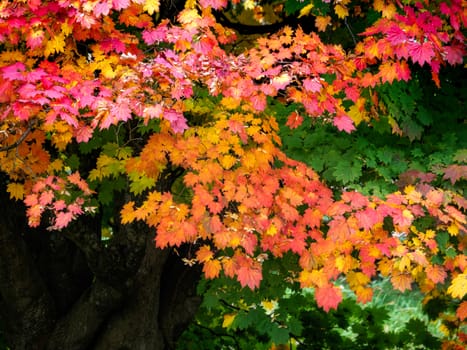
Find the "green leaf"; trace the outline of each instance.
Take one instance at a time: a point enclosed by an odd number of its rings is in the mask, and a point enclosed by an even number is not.
[[[341,162],[336,165],[334,169],[333,174],[335,176],[336,180],[342,182],[343,184],[347,184],[356,180],[361,177],[362,173],[362,165],[360,161],[355,161],[351,163]]]
[[[129,175],[130,181],[131,179],[130,186],[130,191],[135,194],[138,195],[142,193],[146,190],[151,188],[155,186],[156,182],[157,181],[153,178],[148,177],[143,173],[135,172],[131,172]]]
[[[445,231],[441,231],[437,233],[435,239],[438,245],[438,248],[443,252],[446,250],[447,244],[449,240],[449,233]]]

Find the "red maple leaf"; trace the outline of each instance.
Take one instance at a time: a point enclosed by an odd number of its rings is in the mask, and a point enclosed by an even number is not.
[[[443,179],[446,180],[450,180],[453,185],[456,182],[460,179],[467,179],[467,165],[460,165],[454,164],[449,166],[444,170],[444,174]]]
[[[317,304],[321,307],[327,312],[331,309],[337,309],[337,307],[341,302],[343,297],[341,289],[333,285],[330,284],[324,287],[315,289],[315,297]]]
[[[238,267],[236,272],[238,281],[239,281],[242,287],[248,286],[251,289],[258,288],[262,279],[262,274],[261,267],[259,263],[248,257],[241,255],[236,255],[236,266]]]
[[[286,124],[289,128],[294,129],[298,127],[302,124],[303,120],[303,117],[301,116],[296,112],[292,112],[289,116],[287,121]]]

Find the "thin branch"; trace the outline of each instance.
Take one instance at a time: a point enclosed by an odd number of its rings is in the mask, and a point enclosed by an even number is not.
[[[10,145],[4,147],[0,147],[0,152],[7,151],[8,151],[19,146],[22,143],[32,130],[33,126],[35,125],[35,121],[31,121],[33,122],[29,123],[28,127],[26,130],[16,142]]]
[[[347,16],[344,21],[345,24],[352,38],[352,40],[355,46],[356,44],[357,46],[357,41],[355,36],[349,24],[348,25]]]
[[[237,350],[238,349],[240,349],[240,345],[238,341],[234,336],[224,333],[219,333],[210,328],[203,325],[198,322],[196,322],[195,325],[196,326],[202,329],[206,330],[216,337],[224,337],[232,339],[235,342]]]

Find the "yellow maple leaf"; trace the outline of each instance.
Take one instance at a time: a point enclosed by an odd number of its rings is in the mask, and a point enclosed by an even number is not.
[[[405,270],[410,270],[411,262],[411,261],[408,255],[404,255],[400,260],[395,263],[395,267],[399,269],[398,270],[402,272]]]
[[[462,299],[467,293],[467,273],[462,273],[455,277],[452,281],[447,291],[450,295],[456,298]]]
[[[373,4],[373,8],[377,11],[381,12],[384,9],[385,5],[384,0],[374,0]]]
[[[338,270],[345,273],[351,269],[353,264],[354,260],[351,256],[347,255],[345,256],[338,256],[336,259],[335,264]]]
[[[266,231],[266,235],[270,236],[274,236],[278,231],[276,226],[272,223]]]
[[[368,276],[361,272],[356,272],[352,271],[348,273],[346,278],[348,283],[351,288],[355,290],[359,287],[367,285],[370,281],[370,279]]]
[[[60,159],[56,159],[50,163],[47,170],[49,173],[53,173],[53,172],[62,170],[64,165],[62,160]]]
[[[61,24],[61,31],[64,35],[65,37],[69,35],[73,32],[73,28],[69,23],[65,22]]]
[[[197,0],[187,0],[185,3],[185,8],[188,9],[193,9],[195,8],[197,4]]]
[[[121,223],[123,224],[127,224],[133,222],[136,218],[136,214],[134,206],[135,202],[130,201],[124,205],[120,213],[121,217]]]
[[[448,233],[452,236],[457,236],[459,232],[459,227],[454,223],[452,223],[447,229]]]
[[[394,4],[392,3],[390,3],[383,8],[382,12],[382,16],[389,19],[392,19],[396,13],[396,8]]]
[[[355,124],[356,125],[358,126],[363,120],[368,120],[368,115],[365,110],[361,111],[357,105],[352,105],[347,113]]]
[[[241,99],[232,97],[223,97],[221,101],[221,105],[230,110],[233,110],[239,107],[240,105]]]
[[[223,318],[222,328],[227,328],[231,326],[233,322],[234,321],[237,314],[233,313],[234,314],[225,314]]]
[[[159,12],[159,8],[160,4],[159,0],[146,0],[144,6],[143,4],[143,9],[151,15],[155,12]]]
[[[10,193],[10,197],[11,199],[22,200],[24,196],[24,185],[19,183],[9,183],[7,186],[7,192]]]
[[[311,1],[311,3],[307,5],[300,10],[300,14],[299,14],[298,18],[300,18],[309,14],[311,10],[314,6],[314,5]]]
[[[334,8],[335,12],[339,18],[343,19],[349,15],[349,12],[347,7],[343,5],[339,4],[337,4]]]
[[[234,166],[237,161],[237,159],[231,155],[227,154],[220,159],[220,162],[223,168],[227,170],[228,170]]]
[[[63,33],[59,33],[61,34],[56,35],[48,40],[45,47],[44,51],[44,55],[47,57],[53,54],[57,53],[64,52],[65,46],[65,36]]]

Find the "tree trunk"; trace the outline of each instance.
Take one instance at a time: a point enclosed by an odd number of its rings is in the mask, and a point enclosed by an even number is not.
[[[106,244],[100,240],[100,218],[83,218],[62,232],[49,232],[42,229],[33,230],[27,227],[24,207],[8,199],[4,184],[0,184],[0,200],[2,208],[0,214],[0,325],[10,349],[40,350],[45,349],[98,349],[165,350],[174,349],[178,338],[191,320],[200,302],[196,294],[196,286],[200,273],[199,269],[186,267],[175,253],[154,248],[153,231],[139,224],[116,227],[114,237]]]

